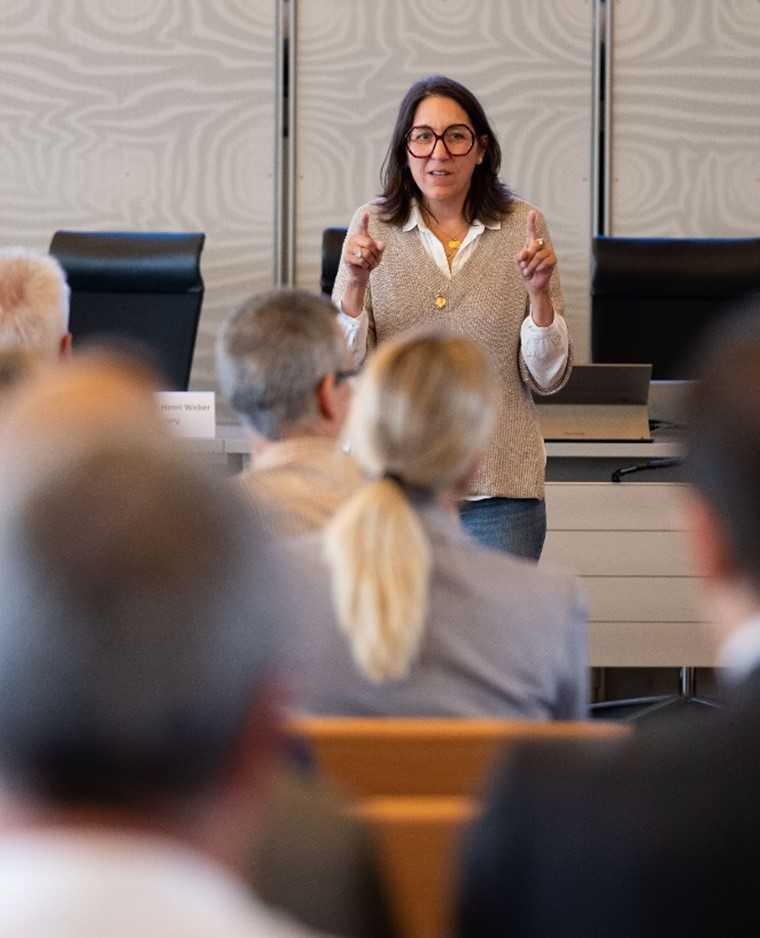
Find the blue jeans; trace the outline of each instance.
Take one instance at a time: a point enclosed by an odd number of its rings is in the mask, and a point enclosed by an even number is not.
[[[471,537],[484,547],[539,561],[546,534],[546,521],[545,502],[541,499],[525,499],[494,497],[480,500],[461,502],[459,507],[461,520],[465,529]]]

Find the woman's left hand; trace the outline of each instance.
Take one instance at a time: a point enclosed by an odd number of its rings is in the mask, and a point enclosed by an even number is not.
[[[529,210],[527,218],[526,245],[516,256],[516,262],[524,281],[529,294],[536,294],[545,292],[558,259],[550,243],[539,237],[536,228],[536,221],[537,215],[535,210]]]

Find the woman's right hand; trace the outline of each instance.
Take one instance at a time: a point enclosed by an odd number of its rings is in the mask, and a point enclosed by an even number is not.
[[[369,212],[365,212],[358,230],[346,240],[343,253],[343,259],[347,266],[350,278],[349,283],[350,287],[366,289],[371,271],[377,267],[381,260],[385,246],[384,242],[373,239],[369,233]]]

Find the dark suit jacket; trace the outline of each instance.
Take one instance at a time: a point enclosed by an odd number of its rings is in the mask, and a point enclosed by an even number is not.
[[[268,811],[251,860],[251,883],[256,893],[267,903],[322,934],[339,935],[343,938],[394,938],[397,932],[374,844],[364,823],[344,811],[344,801],[331,786],[306,770],[284,769],[276,779]]]
[[[517,751],[496,781],[486,811],[466,838],[456,932],[462,938],[543,936],[633,938],[675,934],[719,938],[760,935],[760,671],[754,671],[731,706],[704,725],[615,743],[553,744],[532,745]]]

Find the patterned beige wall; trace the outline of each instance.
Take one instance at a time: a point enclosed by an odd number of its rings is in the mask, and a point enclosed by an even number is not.
[[[760,1],[750,0],[615,0],[613,14],[613,60],[611,202],[611,233],[620,235],[699,236],[756,236],[760,234]]]
[[[273,283],[273,216],[275,1],[267,0],[0,0],[0,245],[21,243],[45,250],[56,228],[103,229],[203,230],[208,234],[202,265],[207,289],[193,372],[193,385],[204,388],[213,382],[212,341],[219,319],[248,293]]]
[[[193,376],[194,387],[209,386],[213,379],[211,342],[219,320],[248,293],[272,284],[273,263],[276,0],[0,0],[0,244],[24,243],[45,249],[55,228],[203,229],[209,234],[203,262],[207,293]],[[320,232],[326,224],[345,224],[356,205],[377,192],[379,167],[400,96],[413,80],[432,71],[446,71],[472,87],[485,103],[504,149],[504,177],[516,190],[544,208],[557,242],[571,326],[581,359],[588,355],[588,253],[591,193],[592,1],[578,0],[292,0],[296,10],[296,280],[313,288],[318,282]],[[758,234],[760,221],[760,1],[751,0],[614,0],[612,232],[623,234]]]
[[[296,281],[312,289],[318,285],[321,229],[327,225],[346,225],[354,209],[379,191],[378,172],[400,100],[408,85],[425,74],[442,71],[465,83],[481,98],[498,134],[504,156],[503,177],[516,191],[538,204],[547,215],[559,254],[569,322],[580,358],[588,358],[588,270],[591,188],[592,5],[588,0],[339,0],[294,0],[297,4],[297,40],[295,50],[297,93]]]

